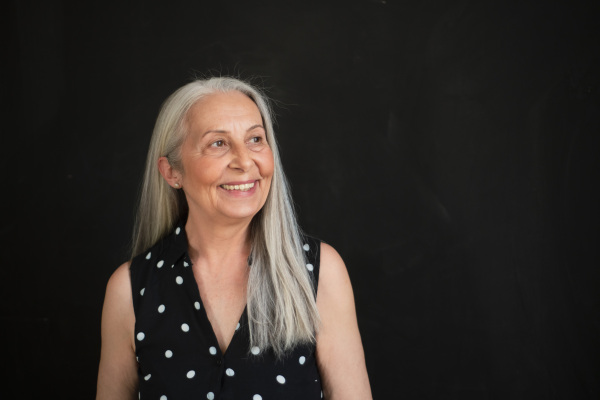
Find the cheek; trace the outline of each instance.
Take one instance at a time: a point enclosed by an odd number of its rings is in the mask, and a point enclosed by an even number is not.
[[[273,156],[271,151],[267,152],[269,153],[264,154],[261,158],[260,166],[261,174],[264,178],[271,178],[273,174],[274,168],[274,161]]]
[[[211,162],[208,160],[202,160],[204,161],[197,162],[190,166],[188,174],[188,180],[192,180],[199,184],[209,185],[219,180],[222,171],[215,162]]]

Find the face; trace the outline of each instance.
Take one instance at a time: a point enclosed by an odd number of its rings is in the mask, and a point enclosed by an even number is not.
[[[274,168],[273,154],[267,141],[266,134],[261,115],[255,103],[248,96],[236,91],[208,95],[192,106],[187,115],[187,135],[182,147],[182,160],[181,183],[187,199],[190,211],[190,216],[195,215],[215,221],[227,222],[251,219],[265,204],[269,191]]]

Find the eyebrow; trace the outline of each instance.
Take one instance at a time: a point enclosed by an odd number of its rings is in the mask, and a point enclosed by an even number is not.
[[[211,133],[228,134],[229,132],[230,131],[222,130],[209,130],[205,132],[204,132],[201,137],[203,137],[208,134]],[[249,132],[257,128],[261,128],[264,130],[266,129],[260,124],[256,124],[248,128],[246,132]]]

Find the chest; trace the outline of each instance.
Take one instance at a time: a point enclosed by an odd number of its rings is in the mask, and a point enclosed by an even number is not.
[[[292,400],[321,399],[321,381],[316,363],[314,345],[298,345],[282,360],[277,360],[269,349],[250,348],[247,314],[245,310],[245,286],[239,282],[198,281],[190,268],[177,264],[173,268],[150,270],[157,273],[148,276],[140,290],[135,285],[136,303],[136,353],[138,357],[138,370],[140,398],[159,398],[164,395],[169,399],[206,398],[221,399],[260,398],[264,399],[277,398]],[[222,316],[231,315],[236,303],[240,311],[237,318],[227,319]],[[218,337],[229,337],[228,345],[223,349]],[[219,333],[220,326],[226,327]],[[144,287],[144,294],[139,293]],[[208,315],[213,315],[212,322]]]
[[[223,353],[225,353],[230,343],[240,319],[246,305],[247,271],[243,270],[236,274],[213,276],[204,273],[194,266],[193,271],[195,280],[204,309],[220,348]]]

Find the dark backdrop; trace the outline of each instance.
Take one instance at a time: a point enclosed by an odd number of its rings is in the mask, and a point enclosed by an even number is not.
[[[284,162],[304,230],[331,243],[344,256],[354,286],[358,315],[374,397],[381,399],[594,399],[600,396],[600,307],[598,158],[600,125],[598,2],[467,1],[462,0],[306,2],[192,1],[178,3],[152,2],[12,1],[2,2],[2,170],[4,174],[2,193],[0,303],[2,330],[2,398],[91,398],[94,394],[100,343],[100,316],[106,282],[113,270],[126,260],[135,203],[150,135],[161,101],[195,75],[211,73],[254,77],[276,101],[277,127]]]

